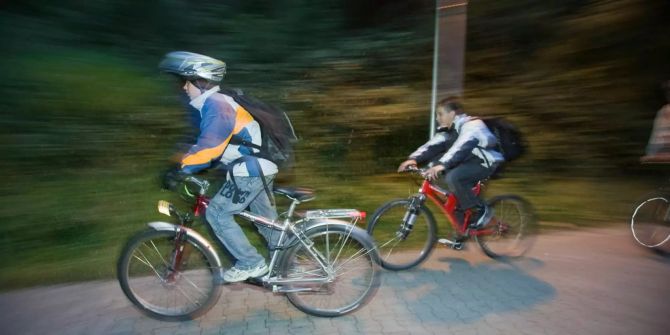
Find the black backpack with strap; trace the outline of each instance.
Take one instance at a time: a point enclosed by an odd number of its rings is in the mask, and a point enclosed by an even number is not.
[[[487,127],[495,136],[497,140],[497,150],[499,150],[507,163],[508,162],[515,160],[523,155],[527,149],[527,145],[522,134],[517,127],[502,117],[492,117],[488,118],[480,118],[485,123]]]
[[[262,143],[260,146],[244,139],[240,136],[236,134],[232,136],[229,143],[244,146],[251,148],[258,149],[258,153],[252,151],[252,155],[258,157],[267,159],[275,163],[280,170],[290,168],[295,160],[293,146],[297,139],[293,126],[285,111],[247,95],[241,89],[223,88],[218,91],[230,97],[251,114],[255,121],[259,123],[261,131]],[[269,199],[274,204],[274,198],[271,191],[268,186],[260,165],[257,160],[254,160],[261,174],[261,178],[264,188]],[[230,179],[235,188],[235,193],[238,190],[234,175],[230,173]],[[244,160],[245,156],[239,159]]]
[[[232,136],[230,142],[232,144],[245,146],[257,149],[261,151],[252,155],[267,159],[271,161],[277,165],[279,169],[283,169],[290,168],[295,160],[293,146],[297,139],[293,126],[285,111],[279,108],[265,103],[246,94],[241,89],[221,88],[220,92],[231,97],[240,105],[251,114],[255,121],[259,123],[261,130],[262,142],[261,147],[243,139],[237,135]]]

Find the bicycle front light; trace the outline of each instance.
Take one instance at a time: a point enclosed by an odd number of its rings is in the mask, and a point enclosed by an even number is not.
[[[172,204],[167,201],[163,200],[159,200],[157,208],[159,213],[169,216],[172,216],[172,212],[174,211],[174,208]]]

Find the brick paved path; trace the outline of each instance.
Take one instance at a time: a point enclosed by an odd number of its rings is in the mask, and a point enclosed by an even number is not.
[[[283,296],[242,284],[227,286],[215,308],[198,320],[179,323],[160,322],[140,315],[125,298],[116,282],[91,282],[81,284],[43,287],[0,294],[0,322],[3,334],[341,334],[628,334],[670,334],[670,258],[658,256],[634,245],[624,224],[617,228],[593,229],[542,235],[527,258],[510,264],[499,263],[485,257],[473,242],[463,251],[455,251],[440,247],[420,268],[404,272],[383,272],[383,284],[372,302],[356,313],[338,318],[318,318],[303,314],[291,306]]]

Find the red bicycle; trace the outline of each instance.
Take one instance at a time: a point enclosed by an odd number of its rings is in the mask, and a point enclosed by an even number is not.
[[[477,241],[485,254],[492,258],[508,259],[522,256],[532,245],[537,220],[531,204],[520,196],[514,195],[500,195],[489,199],[487,203],[494,212],[494,217],[481,229],[469,229],[470,210],[460,210],[455,194],[423,178],[418,193],[407,198],[391,200],[377,209],[368,224],[367,231],[376,240],[382,267],[391,270],[403,270],[411,268],[423,262],[431,253],[436,242],[450,246],[457,250],[462,249],[466,240],[472,237]],[[440,209],[452,226],[455,235],[452,239],[442,238],[437,241],[437,231],[435,218],[426,204],[426,199],[430,199]],[[424,169],[413,168],[405,171],[423,177]],[[484,185],[484,181],[479,181],[472,190],[479,195]]]

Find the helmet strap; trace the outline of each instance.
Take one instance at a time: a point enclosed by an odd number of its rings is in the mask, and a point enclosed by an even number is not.
[[[200,90],[201,93],[203,93],[212,87],[208,81],[206,80],[198,79],[194,79],[196,80],[192,80],[191,82],[196,88]]]

